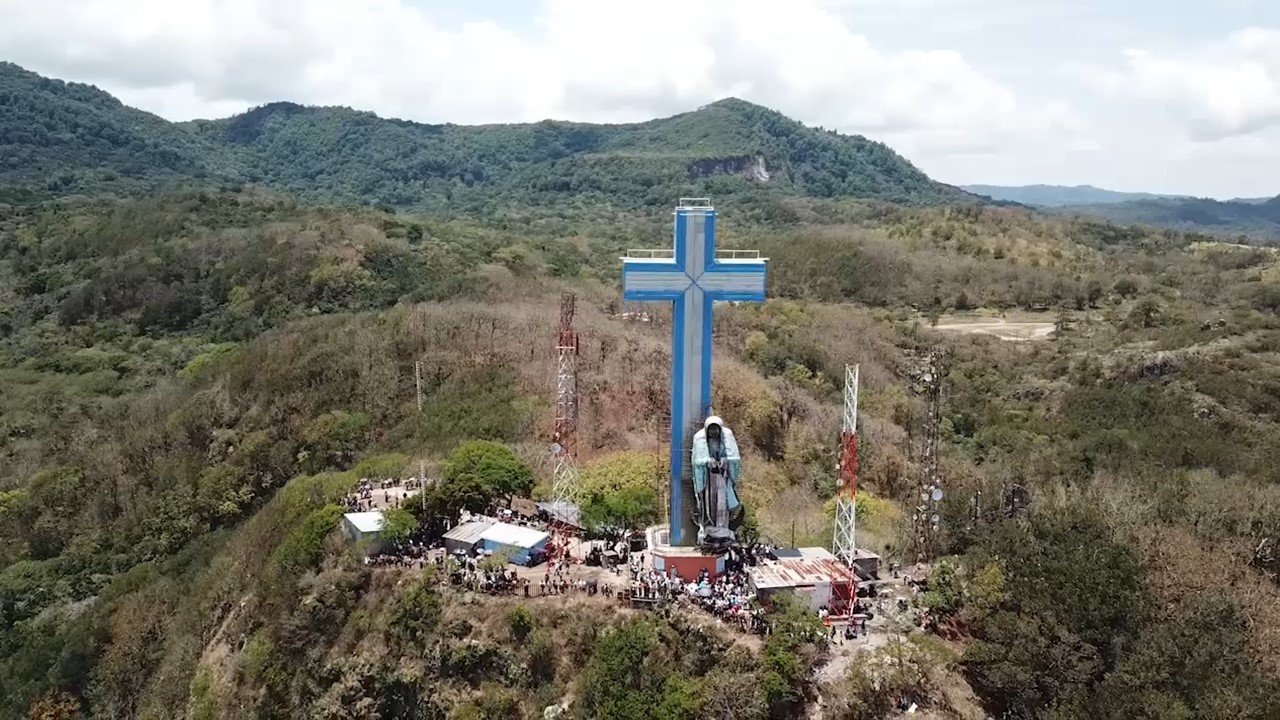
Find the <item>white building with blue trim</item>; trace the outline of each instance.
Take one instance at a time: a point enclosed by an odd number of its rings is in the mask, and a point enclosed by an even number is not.
[[[480,546],[494,554],[507,557],[510,562],[527,566],[531,553],[544,550],[551,539],[548,533],[532,528],[502,523],[494,523],[480,534]]]

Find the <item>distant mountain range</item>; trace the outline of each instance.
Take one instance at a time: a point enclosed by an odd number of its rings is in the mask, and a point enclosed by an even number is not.
[[[125,105],[97,87],[45,78],[12,64],[0,63],[0,202],[15,196],[132,191],[175,180],[215,183],[255,182],[317,201],[470,212],[512,205],[600,204],[612,207],[667,205],[680,196],[724,196],[742,192],[777,196],[852,197],[919,205],[979,202],[979,198],[931,179],[886,145],[865,138],[807,127],[767,108],[730,98],[681,115],[633,124],[605,125],[551,121],[487,126],[434,125],[390,119],[342,107],[308,107],[286,102],[272,103],[227,119],[174,123]]]
[[[1250,239],[1268,242],[1280,242],[1280,198],[1243,198],[1224,201],[1196,197],[1112,191],[1086,185],[1078,186],[1033,185],[1027,186],[965,185],[960,187],[968,192],[1001,201],[1013,202],[1042,208],[1051,213],[1100,217],[1120,224],[1139,224],[1232,237],[1244,236]]]
[[[975,185],[961,185],[961,189],[974,194],[1000,200],[1042,207],[1055,207],[1071,205],[1106,204],[1140,200],[1179,198],[1188,196],[1166,195],[1138,192],[1122,192],[1103,189],[1089,185],[1067,186],[1037,184],[1022,186]]]
[[[1056,213],[1101,217],[1117,223],[1147,225],[1183,231],[1206,233],[1225,237],[1244,238],[1273,244],[1280,241],[1280,197],[1259,201],[1221,201],[1199,198],[1143,200],[1118,203],[1054,207]]]

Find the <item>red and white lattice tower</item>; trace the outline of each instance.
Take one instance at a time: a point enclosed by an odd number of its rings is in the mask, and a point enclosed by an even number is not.
[[[839,461],[836,500],[836,513],[833,542],[833,553],[852,570],[856,559],[856,511],[857,432],[858,380],[858,365],[846,366]]]
[[[576,461],[576,434],[578,414],[577,372],[578,336],[573,327],[576,299],[574,293],[566,292],[561,295],[559,323],[556,346],[557,356],[557,388],[553,442],[551,448],[554,464],[553,504],[554,508],[553,519],[576,523],[578,519],[575,512],[572,517],[570,509],[578,507],[580,491]]]

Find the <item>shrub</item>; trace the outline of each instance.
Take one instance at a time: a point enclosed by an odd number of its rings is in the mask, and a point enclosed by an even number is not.
[[[343,513],[342,508],[336,505],[329,504],[310,513],[298,526],[291,530],[275,554],[275,563],[288,572],[298,572],[316,567],[324,556],[323,541],[338,525]]]
[[[507,615],[507,623],[513,639],[517,642],[523,643],[526,639],[536,628],[536,620],[528,608],[522,604],[511,609]]]

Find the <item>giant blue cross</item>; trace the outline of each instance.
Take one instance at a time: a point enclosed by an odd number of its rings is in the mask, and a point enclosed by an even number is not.
[[[716,255],[715,236],[716,213],[707,199],[682,199],[674,217],[674,250],[668,258],[662,250],[645,257],[623,257],[623,300],[669,302],[673,304],[671,394],[670,503],[670,542],[673,546],[692,545],[696,542],[696,528],[690,509],[695,506],[690,451],[693,435],[710,412],[713,301],[765,301],[765,261],[755,256],[747,258],[721,258]]]

